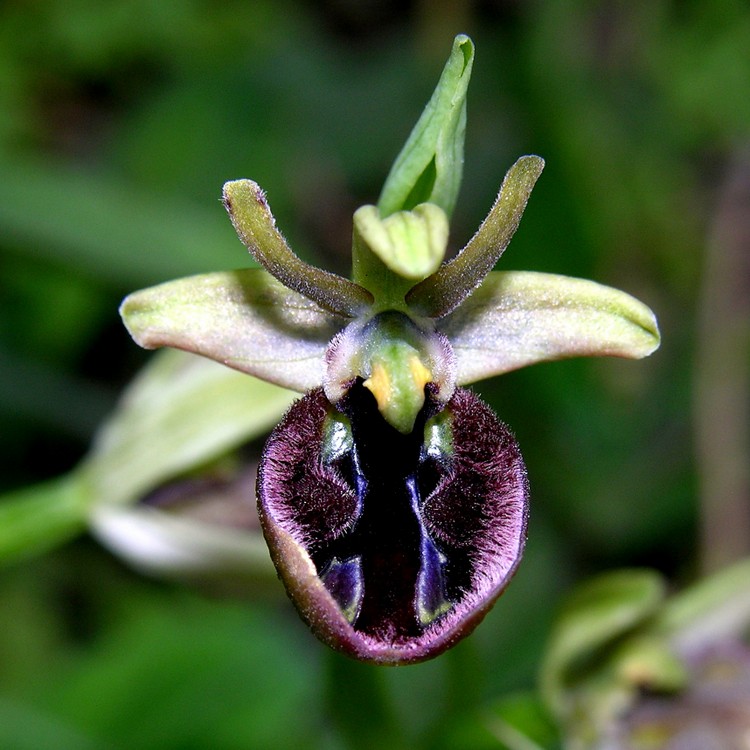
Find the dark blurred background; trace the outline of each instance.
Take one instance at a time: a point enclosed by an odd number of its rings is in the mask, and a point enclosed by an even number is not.
[[[331,269],[346,272],[353,210],[376,198],[389,167],[431,92],[456,32],[468,32],[478,48],[471,85],[464,184],[452,225],[452,245],[460,248],[487,213],[507,168],[521,153],[540,153],[548,163],[501,268],[540,270],[590,278],[628,291],[652,306],[660,321],[664,345],[644,362],[608,360],[545,363],[476,387],[516,433],[530,471],[533,505],[527,556],[511,588],[473,637],[443,658],[421,666],[385,671],[336,660],[307,633],[286,601],[225,601],[137,576],[87,538],[0,572],[0,746],[4,748],[347,748],[366,735],[393,747],[397,734],[411,747],[439,747],[454,726],[500,694],[533,686],[538,658],[557,601],[579,578],[623,564],[656,567],[677,584],[748,552],[748,397],[750,282],[750,8],[738,0],[603,2],[559,0],[470,2],[124,0],[10,1],[0,4],[0,492],[67,472],[85,453],[98,423],[112,410],[119,392],[149,356],[130,341],[116,314],[121,297],[137,288],[190,273],[241,267],[248,261],[218,200],[224,180],[248,176],[263,185],[281,228],[299,253]],[[388,722],[335,708],[359,684],[363,707],[382,701]]]

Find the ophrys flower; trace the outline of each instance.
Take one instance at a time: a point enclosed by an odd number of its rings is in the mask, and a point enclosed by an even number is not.
[[[263,191],[252,180],[231,181],[224,186],[224,202],[239,236],[262,268],[195,276],[136,293],[125,300],[121,311],[132,336],[144,347],[174,346],[212,358],[257,377],[305,393],[273,431],[264,450],[258,481],[258,508],[271,555],[293,601],[319,638],[356,657],[381,664],[421,661],[443,651],[473,629],[503,591],[520,560],[525,540],[528,499],[526,472],[515,438],[484,403],[461,386],[537,362],[578,355],[646,356],[658,346],[657,324],[650,310],[631,296],[591,282],[543,273],[491,271],[514,233],[544,162],[537,156],[522,156],[508,172],[489,215],[459,255],[445,263],[449,226],[462,169],[466,89],[473,61],[473,45],[460,35],[433,96],[393,167],[376,206],[363,206],[354,215],[351,281],[306,264],[289,247],[276,226]]]

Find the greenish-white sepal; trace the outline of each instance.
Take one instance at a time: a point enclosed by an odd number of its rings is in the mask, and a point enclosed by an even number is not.
[[[659,347],[659,332],[654,314],[647,306],[624,292],[590,281],[557,275],[533,272],[492,272],[474,294],[450,315],[438,322],[438,328],[451,340],[457,364],[456,382],[459,386],[540,362],[578,356],[613,356],[629,358],[643,358]]]
[[[91,520],[92,531],[102,544],[140,572],[165,578],[192,579],[204,581],[215,579],[222,583],[234,585],[244,582],[255,585],[276,580],[276,574],[261,532],[237,529],[164,512],[157,508],[139,505],[118,505],[104,504],[95,507]]]
[[[315,267],[302,261],[291,249],[277,228],[263,191],[256,183],[250,180],[243,179],[225,183],[223,190],[223,201],[238,236],[248,249],[255,260],[284,285],[311,300],[327,311],[352,317],[366,309],[372,301],[370,293],[350,280]]]
[[[262,269],[244,269],[238,271],[215,273],[184,278],[133,293],[126,298],[120,309],[127,329],[138,344],[149,349],[168,346],[198,354],[280,386],[303,392],[321,384],[324,372],[324,354],[329,341],[347,320],[327,312],[310,300],[288,289]]]
[[[117,409],[97,435],[93,447],[82,468],[88,491],[95,503],[130,504],[174,477],[211,461],[242,444],[264,434],[276,423],[295,397],[294,393],[229,369],[209,360],[177,351],[168,350],[158,354],[130,385]]]
[[[394,163],[383,187],[378,203],[381,216],[387,216],[397,211],[408,210],[422,202],[438,204],[450,218],[457,199],[463,170],[466,117],[466,95],[474,59],[474,45],[466,35],[457,35],[454,40],[451,53],[431,98]]]
[[[409,211],[398,211],[383,219],[374,205],[363,206],[354,213],[354,223],[360,237],[390,270],[402,277],[415,281],[421,280],[433,273],[443,261],[447,247],[449,231],[448,219],[444,211],[436,204],[424,203]]]
[[[456,257],[442,266],[433,274],[415,286],[406,297],[407,304],[420,314],[433,318],[440,318],[448,314],[464,301],[481,283],[497,262],[510,242],[519,224],[532,190],[544,167],[544,160],[537,156],[532,155],[520,157],[507,173],[495,202],[488,215],[472,238]]]

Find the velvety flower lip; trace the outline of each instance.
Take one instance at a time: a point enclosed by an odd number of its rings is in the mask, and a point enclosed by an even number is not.
[[[309,447],[323,444],[327,419],[340,419],[320,388],[296,403],[270,436],[259,473],[259,504],[262,524],[273,557],[293,601],[320,639],[358,658],[382,664],[420,662],[444,650],[476,627],[510,580],[518,564],[526,538],[528,487],[525,467],[513,435],[474,394],[458,388],[441,415],[449,418],[455,451],[430,456],[430,439],[415,435],[402,435],[380,418],[371,397],[369,408],[359,403],[370,395],[355,389],[345,410],[360,417],[349,446],[324,460]],[[329,571],[338,568],[337,586],[333,588],[320,571]],[[411,479],[416,510],[400,500],[409,493]],[[439,428],[427,420],[426,431]],[[419,581],[415,603],[414,580]]]
[[[235,180],[225,184],[222,199],[238,235],[260,268],[193,276],[134,293],[125,299],[120,311],[133,339],[146,348],[171,346],[197,353],[259,378],[304,393],[271,434],[262,457],[257,486],[259,514],[272,559],[298,611],[322,641],[357,658],[380,664],[412,663],[437,655],[473,630],[509,582],[523,554],[528,512],[528,483],[521,453],[509,429],[464,385],[535,363],[579,355],[641,358],[660,344],[656,318],[644,304],[623,292],[591,282],[552,274],[493,271],[516,230],[545,161],[536,155],[522,156],[511,166],[485,221],[455,258],[445,263],[450,218],[460,185],[466,116],[466,93],[475,51],[469,38],[459,34],[434,93],[387,178],[377,204],[358,208],[352,221],[352,279],[314,268],[296,256],[277,228],[264,191],[252,180]]]

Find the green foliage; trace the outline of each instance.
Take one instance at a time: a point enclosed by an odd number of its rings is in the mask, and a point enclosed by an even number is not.
[[[247,176],[263,185],[293,247],[343,273],[354,207],[375,201],[384,170],[426,100],[455,28],[439,34],[440,10],[412,25],[395,10],[364,19],[354,2],[319,8],[293,1],[208,4],[150,1],[101,3],[80,1],[3,4],[0,19],[0,487],[12,491],[65,473],[87,452],[95,425],[114,407],[116,395],[144,360],[120,327],[116,308],[131,289],[193,273],[250,266],[219,202],[223,182]],[[484,384],[479,389],[516,432],[531,473],[533,509],[526,561],[510,591],[472,639],[438,662],[373,676],[372,667],[357,668],[361,707],[376,694],[390,737],[407,738],[411,747],[438,747],[462,725],[496,743],[475,717],[509,691],[531,689],[555,603],[574,580],[612,565],[647,564],[681,580],[696,570],[697,481],[690,430],[690,394],[703,249],[724,165],[749,131],[750,13],[741,1],[594,5],[547,0],[465,12],[479,54],[467,106],[470,112],[463,189],[452,219],[451,248],[461,247],[492,205],[500,171],[519,153],[540,153],[548,165],[503,266],[583,276],[632,292],[657,311],[666,342],[659,355],[646,363],[574,362],[543,365]],[[326,689],[321,649],[286,610],[255,600],[229,602],[154,584],[116,566],[106,553],[83,539],[48,557],[0,573],[0,746],[12,748],[341,748],[373,745],[346,721],[348,688]],[[79,530],[81,519],[62,505],[58,523],[38,539],[39,549]],[[382,738],[382,728],[365,724],[362,734]],[[362,685],[371,677],[380,683],[371,692]],[[0,519],[14,516],[9,502]]]

